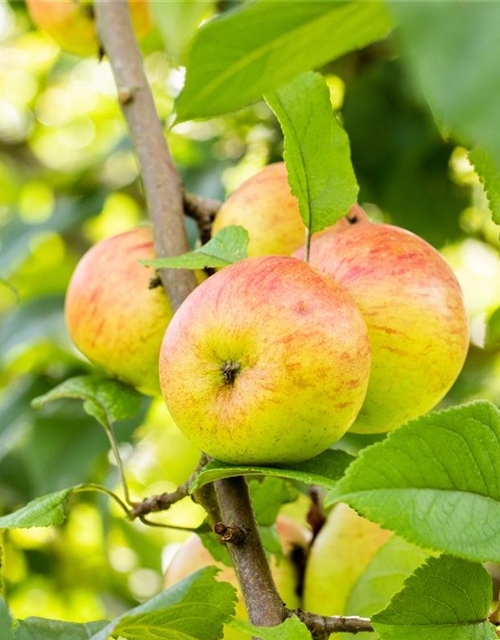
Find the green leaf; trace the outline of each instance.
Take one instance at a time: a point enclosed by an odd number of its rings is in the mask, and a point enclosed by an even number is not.
[[[12,617],[6,603],[0,595],[0,638],[3,640],[11,640],[12,636],[12,623],[13,625]]]
[[[397,536],[392,536],[386,544],[382,546],[372,559],[364,572],[360,577],[349,595],[346,606],[346,615],[356,615],[364,617],[369,617],[385,608],[395,594],[400,591],[405,580],[425,561],[429,553]],[[377,634],[363,634],[363,638],[375,638]],[[343,634],[343,638],[347,639],[352,634]]]
[[[295,501],[298,497],[299,493],[297,489],[288,482],[276,477],[268,477],[258,480],[254,479],[249,482],[249,489],[257,521],[262,526],[270,526],[275,524],[279,511],[283,505]]]
[[[495,349],[500,347],[500,306],[491,314],[486,323],[486,328],[484,344],[485,349]]]
[[[17,303],[21,302],[20,301],[19,293],[17,288],[9,281],[1,277],[0,278],[0,286],[2,286],[8,289],[12,293],[15,298]]]
[[[312,640],[312,636],[306,626],[295,616],[288,619],[282,624],[276,627],[256,627],[246,622],[236,619],[232,620],[228,626],[248,635],[249,636],[257,636],[263,640]]]
[[[490,154],[482,148],[476,148],[468,153],[469,159],[472,163],[485,191],[487,197],[493,220],[496,224],[500,224],[500,163],[496,163]]]
[[[192,574],[171,588],[161,593],[150,600],[127,612],[107,625],[103,630],[92,636],[91,640],[108,640],[109,636],[122,636],[128,640],[176,640],[181,638],[185,640],[213,640],[222,637],[223,624],[229,621],[234,615],[236,596],[236,590],[228,582],[220,582],[214,579],[219,570],[214,567],[209,567]]]
[[[333,488],[343,475],[354,458],[342,450],[327,450],[315,458],[283,468],[273,467],[245,466],[234,466],[218,461],[212,461],[206,465],[192,484],[189,490],[190,494],[205,484],[214,482],[221,479],[239,476],[270,476],[286,478],[308,484],[312,484]]]
[[[413,73],[419,78],[423,91],[441,127],[469,147],[477,145],[490,153],[500,167],[500,128],[497,123],[500,110],[500,64],[500,40],[498,36],[498,25],[500,21],[500,4],[496,2],[462,2],[455,0],[444,2],[401,2],[397,0],[389,0],[390,8],[401,25],[401,38]]]
[[[45,527],[55,525],[60,525],[65,519],[63,504],[68,498],[79,486],[67,489],[36,498],[25,506],[11,514],[0,517],[0,529],[13,529],[39,527]]]
[[[499,528],[500,518],[500,411],[489,402],[477,402],[426,415],[408,423],[392,433],[382,442],[364,449],[343,478],[328,496],[328,504],[341,500],[347,502],[362,515],[423,547],[447,552],[471,560],[500,562]]]
[[[106,621],[100,621],[81,624],[37,618],[33,617],[18,621],[16,628],[15,635],[13,640],[88,640],[96,633],[107,625]],[[0,636],[3,640],[3,636]]]
[[[213,0],[177,0],[165,2],[151,2],[150,7],[155,23],[158,27],[163,38],[167,55],[176,62],[180,61],[186,46],[193,36],[200,22],[212,9],[214,4]]]
[[[491,578],[481,565],[448,556],[437,558],[431,558],[406,581],[403,590],[396,595],[386,609],[372,618],[373,626],[383,640],[449,640],[493,640],[497,637],[493,626],[488,622],[487,618],[493,595]]]
[[[312,72],[308,72],[301,75],[274,93],[266,95],[266,99],[278,118],[284,133],[285,158],[291,190],[298,200],[300,212],[306,226],[313,232],[317,232],[334,223],[355,203],[359,189],[351,163],[349,139],[346,133],[338,121],[332,109],[329,90],[322,75]]]
[[[340,2],[333,0],[309,0],[305,2],[293,2],[258,0],[244,6],[241,10],[228,13],[206,24],[198,31],[188,56],[185,87],[177,102],[177,120],[182,121],[219,115],[236,110],[260,99],[263,94],[276,89],[300,73],[318,67],[352,50],[360,48],[387,35],[392,27],[392,22],[384,5],[379,2]]]
[[[32,403],[33,407],[38,409],[50,402],[64,398],[80,399],[84,401],[83,407],[86,412],[93,417],[108,430],[115,421],[123,420],[133,417],[141,408],[141,395],[132,388],[121,382],[99,375],[85,375],[68,379],[47,393],[34,399]]]
[[[222,229],[209,241],[201,247],[191,252],[174,257],[150,260],[139,260],[140,264],[158,269],[167,268],[200,269],[210,267],[214,268],[223,267],[247,258],[247,250],[249,238],[248,233],[242,226],[231,225]]]

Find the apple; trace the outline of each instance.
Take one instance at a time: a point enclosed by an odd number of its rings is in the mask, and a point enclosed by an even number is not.
[[[283,161],[267,166],[245,182],[230,195],[217,214],[214,223],[212,233],[214,235],[223,228],[230,225],[241,225],[249,232],[248,256],[272,255],[276,254],[289,256],[304,243],[305,229],[299,210],[297,199],[292,195],[287,179],[286,167]]]
[[[340,503],[333,510],[314,541],[307,561],[304,584],[303,603],[305,610],[312,611],[321,615],[345,615],[350,593],[376,553],[390,538],[392,532],[383,530],[377,525],[361,517],[346,504]]]
[[[468,350],[469,340],[468,320],[461,289],[450,267],[439,253],[421,238],[406,230],[386,224],[372,224],[362,215],[350,226],[344,219],[339,226],[312,238],[310,264],[334,279],[351,295],[360,308],[368,327],[372,358],[371,374],[365,402],[351,430],[356,433],[379,433],[393,430],[402,424],[431,410],[446,394],[460,373]],[[302,257],[303,249],[295,255]]]
[[[300,579],[299,570],[295,565],[292,559],[292,552],[297,548],[306,550],[310,540],[310,532],[304,527],[292,519],[285,516],[279,516],[276,524],[284,555],[280,557],[272,556],[270,561],[272,573],[279,592],[286,605],[291,608],[297,608],[300,604],[298,592]],[[167,569],[165,576],[165,589],[169,588],[192,573],[213,564],[222,570],[218,575],[219,580],[228,582],[236,588],[238,593],[238,599],[236,607],[236,617],[246,620],[247,616],[243,598],[234,569],[223,564],[215,561],[198,536],[194,535],[185,542],[176,553]],[[248,640],[248,636],[226,626],[224,634],[224,640]]]
[[[97,55],[99,48],[99,44],[96,30],[93,3],[89,0],[27,0],[28,10],[34,24],[40,29],[48,33],[63,50],[81,56]],[[150,31],[152,25],[147,0],[129,0],[130,12],[136,35],[140,39]]]
[[[160,355],[160,383],[166,404],[177,425],[199,448],[217,459],[234,464],[282,464],[303,461],[324,451],[347,431],[356,417],[365,397],[370,367],[370,351],[366,325],[353,299],[336,283],[297,258],[278,256],[260,256],[246,259],[223,269],[201,284],[183,303],[165,332]]]
[[[82,257],[71,279],[66,296],[65,312],[68,331],[75,345],[90,361],[110,374],[148,394],[159,394],[158,360],[163,334],[173,314],[166,294],[160,285],[150,289],[150,284],[155,275],[154,269],[141,266],[137,260],[155,258],[151,228],[140,227],[109,238],[96,244]]]

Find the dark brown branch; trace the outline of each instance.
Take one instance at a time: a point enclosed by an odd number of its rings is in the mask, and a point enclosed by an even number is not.
[[[350,633],[355,634],[361,632],[373,632],[370,619],[352,616],[323,616],[316,614],[299,610],[291,612],[297,615],[302,622],[309,628],[314,638],[320,640],[327,639],[333,633]]]
[[[122,107],[140,163],[146,197],[153,224],[157,257],[168,257],[186,252],[188,248],[183,218],[184,210],[183,193],[179,177],[171,159],[165,137],[155,109],[152,94],[146,79],[139,50],[133,33],[127,0],[97,0],[95,7],[101,42],[113,69]],[[286,618],[286,610],[276,590],[255,519],[246,483],[243,477],[218,481],[216,487],[221,519],[228,524],[236,524],[248,530],[248,535],[241,545],[229,545],[228,549],[240,583],[251,623],[260,626],[276,626]],[[160,273],[174,312],[196,285],[192,271],[168,270]],[[212,500],[208,500],[208,513],[212,519],[219,514]]]
[[[131,518],[141,518],[150,513],[168,510],[173,505],[189,495],[189,488],[196,478],[203,467],[204,467],[208,460],[206,455],[202,454],[198,465],[187,481],[171,492],[166,492],[162,494],[149,497],[140,502],[134,504],[131,514]]]
[[[227,525],[222,522],[217,522],[213,527],[214,532],[220,537],[222,542],[226,543],[237,544],[242,544],[245,539],[247,535],[247,531],[243,527],[236,525]]]
[[[210,239],[213,222],[218,211],[222,205],[221,201],[204,198],[190,193],[184,192],[184,206],[185,214],[196,221],[200,232],[200,238],[203,245]]]
[[[235,525],[246,530],[247,534],[242,544],[238,545],[231,544],[227,547],[243,594],[250,621],[257,626],[276,626],[283,622],[287,615],[287,611],[280,597],[275,585],[262,543],[252,506],[245,477],[236,477],[216,482],[216,491],[223,521],[231,525]]]
[[[121,108],[127,121],[133,144],[139,160],[146,199],[153,224],[156,255],[160,258],[182,254],[189,250],[184,224],[183,192],[179,177],[171,157],[144,70],[141,55],[132,29],[127,0],[97,0],[95,7],[100,41],[113,69]],[[164,269],[160,274],[174,312],[196,286],[194,274],[191,270]]]

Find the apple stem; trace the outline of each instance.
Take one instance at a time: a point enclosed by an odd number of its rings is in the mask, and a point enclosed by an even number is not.
[[[312,236],[311,231],[309,227],[306,227],[306,232],[305,253],[305,262],[309,263],[310,259],[310,255],[311,243]]]

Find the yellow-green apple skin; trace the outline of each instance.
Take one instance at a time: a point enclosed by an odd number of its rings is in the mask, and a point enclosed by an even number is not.
[[[57,44],[65,51],[81,56],[89,56],[96,55],[99,50],[99,46],[94,15],[93,2],[88,0],[27,0],[27,4],[30,15],[35,25],[50,35]],[[148,33],[152,25],[147,0],[129,0],[130,12],[136,35],[140,39]]]
[[[334,508],[325,524],[313,542],[307,562],[304,582],[303,609],[323,615],[345,615],[350,593],[376,553],[389,539],[392,533],[361,517],[346,504],[340,503]]]
[[[230,225],[241,225],[249,232],[248,256],[272,255],[284,255],[289,256],[303,244],[305,235],[305,227],[299,212],[298,201],[292,194],[288,183],[285,164],[281,162],[267,166],[245,182],[231,194],[219,211],[214,222],[212,234],[214,235],[223,228]]]
[[[310,540],[310,532],[304,527],[292,519],[285,516],[279,516],[276,524],[283,552],[283,557],[270,556],[271,569],[277,587],[282,599],[289,608],[297,608],[300,604],[298,592],[299,580],[299,571],[291,559],[292,549],[301,547],[305,552]],[[217,576],[219,580],[228,582],[236,588],[238,593],[238,599],[236,607],[236,617],[246,620],[247,616],[243,598],[234,569],[223,564],[215,561],[198,536],[194,535],[181,546],[172,560],[165,574],[165,589],[169,588],[192,573],[210,565],[214,565],[220,568],[221,572]],[[224,640],[249,640],[247,635],[226,626],[224,633]]]
[[[163,334],[172,316],[172,311],[167,297],[161,285],[150,289],[150,281],[155,275],[154,269],[139,265],[138,260],[155,258],[151,228],[140,227],[109,238],[94,245],[80,260],[70,282],[66,297],[65,312],[68,331],[76,347],[94,364],[108,373],[150,395],[159,394],[158,361]]]
[[[279,256],[262,256],[247,259],[222,269],[199,286],[186,300],[175,315],[165,334],[160,357],[160,378],[163,395],[170,413],[179,427],[200,449],[225,462],[269,465],[302,461],[321,453],[340,438],[351,426],[364,400],[370,369],[370,351],[366,325],[353,299],[335,282],[296,258]]]
[[[432,409],[446,394],[460,373],[467,353],[469,342],[468,320],[461,289],[452,270],[441,255],[423,239],[406,230],[386,224],[362,222],[344,227],[339,232],[334,228],[312,239],[310,264],[335,279],[356,301],[368,326],[372,359],[371,374],[365,402],[351,430],[357,433],[378,433],[390,431]],[[303,256],[303,250],[295,255]]]

